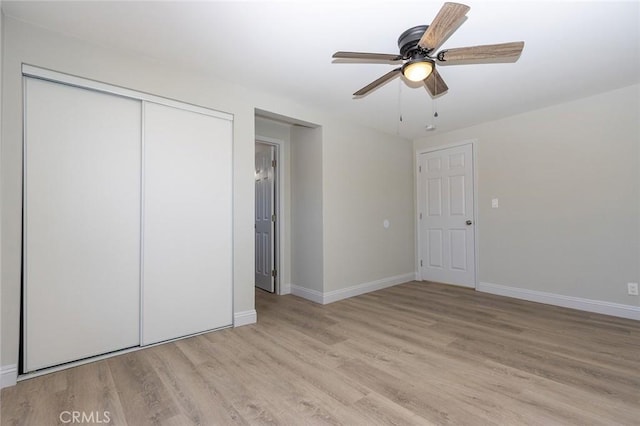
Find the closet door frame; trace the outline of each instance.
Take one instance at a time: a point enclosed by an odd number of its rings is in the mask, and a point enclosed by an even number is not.
[[[26,77],[31,77],[77,87],[116,95],[142,101],[147,101],[160,104],[215,117],[230,121],[233,121],[233,115],[229,113],[214,110],[200,106],[137,91],[93,80],[62,73],[26,64],[22,64],[22,75]]]
[[[226,120],[233,123],[234,115],[204,107],[105,83],[28,64],[22,63],[23,84],[27,77],[118,96],[135,100],[141,101],[144,106],[145,101],[176,108]],[[20,378],[28,378],[60,370],[152,346],[184,338],[190,336],[180,336],[173,339],[145,346],[140,345],[136,347],[115,351],[107,354],[97,355],[90,358],[74,361],[58,366],[51,367],[25,374],[21,374]],[[143,253],[144,224],[142,220],[144,213],[144,127],[143,115],[141,115],[142,124],[141,147],[142,160],[141,165],[141,188],[140,211],[141,223],[140,246],[140,262],[143,262]],[[232,315],[231,324],[220,328],[233,327],[235,293],[234,288],[234,238],[232,230],[231,239],[231,309]],[[233,197],[233,172],[229,184],[232,190],[231,205],[231,219],[230,228],[234,230]],[[140,263],[140,302],[143,298],[143,288],[142,263]],[[23,199],[24,197],[24,180],[26,172],[23,140]],[[24,322],[25,309],[23,296],[21,296],[21,317]],[[143,315],[141,303],[140,312],[139,332],[142,332],[143,325],[142,321]],[[20,348],[24,346],[24,330],[20,331]],[[23,117],[25,117],[26,109],[23,91]],[[26,259],[26,248],[23,243],[22,256]],[[207,330],[202,332],[192,334],[191,336],[205,333],[213,330]],[[233,124],[230,143],[233,144]],[[233,149],[231,149],[231,160],[233,165]],[[23,218],[23,233],[26,225]],[[24,263],[21,269],[24,275]],[[20,357],[22,364],[22,353]]]

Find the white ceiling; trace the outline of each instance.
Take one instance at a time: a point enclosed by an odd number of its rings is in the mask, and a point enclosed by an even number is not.
[[[273,93],[324,109],[361,124],[410,138],[428,135],[425,126],[433,122],[434,102],[423,87],[411,88],[397,79],[361,99],[353,99],[351,94],[394,67],[388,64],[332,63],[331,55],[338,50],[391,53],[398,53],[397,38],[406,28],[429,23],[442,5],[441,1],[316,1],[194,2],[113,2],[3,1],[2,7],[6,15],[106,46],[122,49],[205,72],[261,91]],[[471,7],[466,21],[442,47],[446,48],[524,40],[525,48],[518,63],[442,66],[438,69],[449,87],[449,92],[435,101],[439,115],[435,122],[439,133],[640,82],[640,2],[488,1],[463,1]]]

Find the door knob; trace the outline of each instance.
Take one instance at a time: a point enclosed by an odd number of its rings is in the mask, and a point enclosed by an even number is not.
[[[473,222],[471,220],[467,220],[466,223],[466,225],[472,225]]]

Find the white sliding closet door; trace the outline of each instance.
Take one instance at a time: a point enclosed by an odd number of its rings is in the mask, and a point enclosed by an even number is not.
[[[229,120],[186,110],[144,102],[144,138],[143,267],[142,344],[145,345],[217,328],[232,325],[232,125]]]
[[[135,100],[25,77],[24,265],[24,351],[25,371],[31,371],[120,349],[139,345],[139,277],[140,223],[141,103]]]

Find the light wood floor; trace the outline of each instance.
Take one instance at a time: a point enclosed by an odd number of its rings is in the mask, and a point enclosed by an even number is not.
[[[219,331],[139,351],[25,381],[1,392],[2,425],[59,425],[60,411],[108,412],[112,425],[184,425],[271,424],[293,425],[324,424],[339,425],[411,424],[590,425],[640,425],[640,322],[514,300],[444,285],[412,282],[322,307],[294,296],[277,296],[257,291],[258,324]]]

